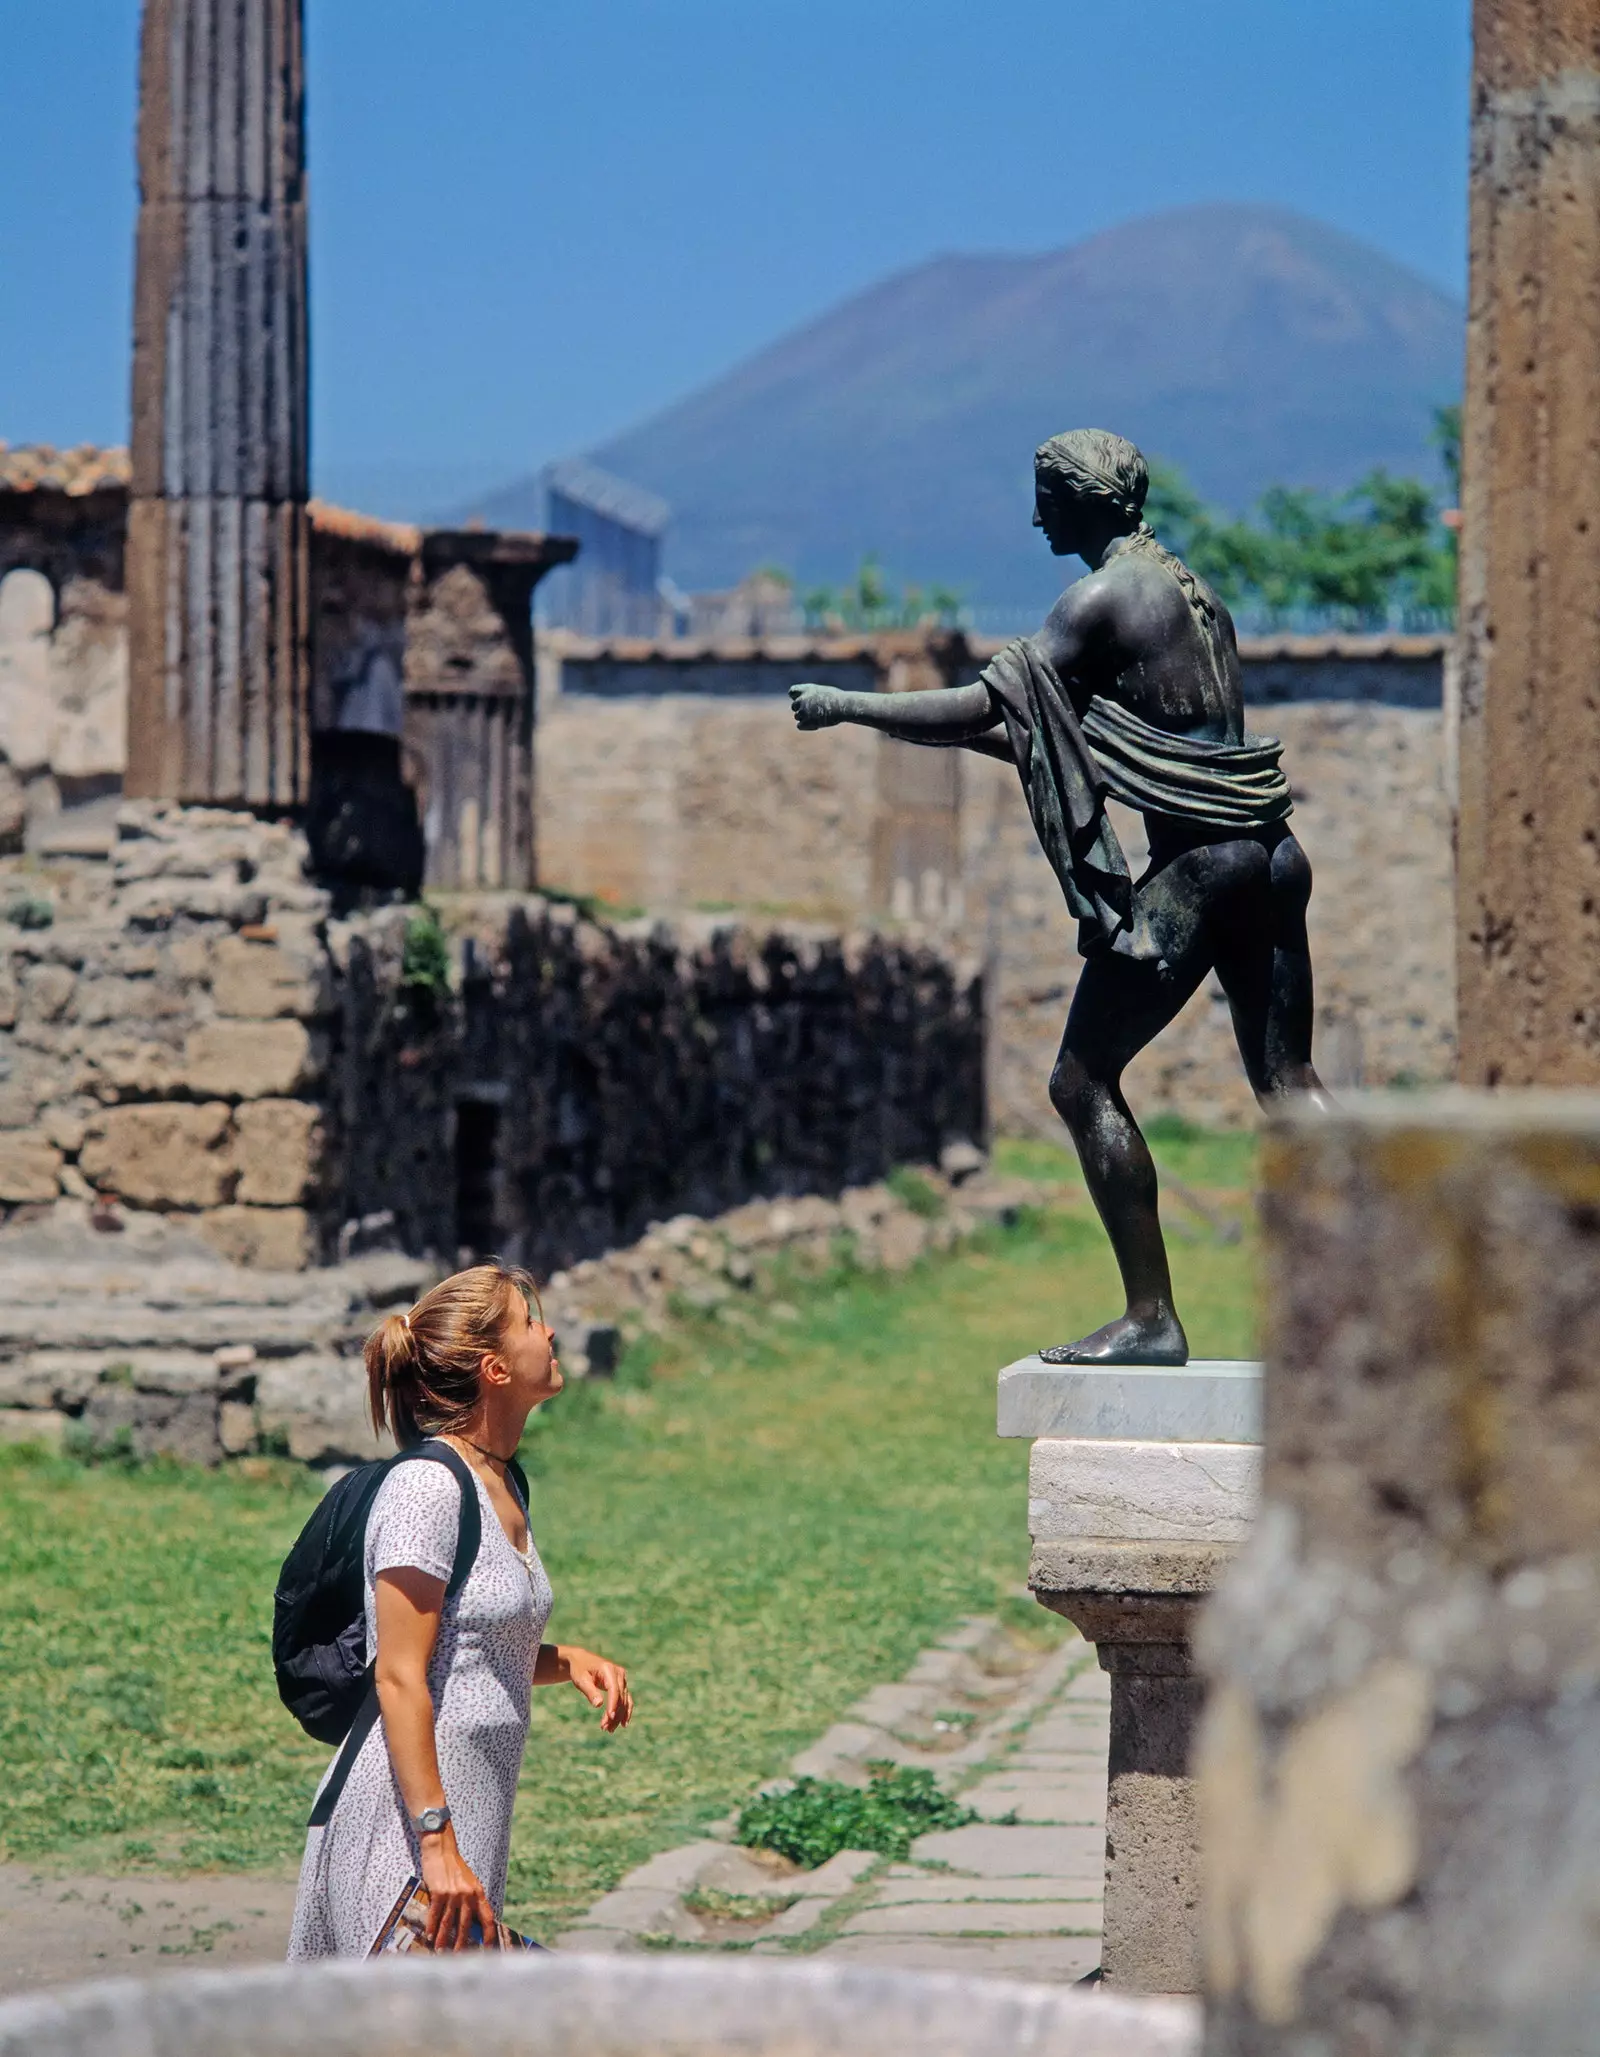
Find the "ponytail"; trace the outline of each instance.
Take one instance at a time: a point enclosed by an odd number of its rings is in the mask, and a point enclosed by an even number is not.
[[[376,1432],[390,1431],[399,1447],[408,1448],[434,1434],[456,1432],[473,1416],[481,1396],[483,1356],[498,1351],[515,1298],[537,1307],[537,1286],[526,1270],[489,1263],[456,1274],[434,1287],[406,1314],[390,1314],[370,1336],[365,1347],[369,1411]]]

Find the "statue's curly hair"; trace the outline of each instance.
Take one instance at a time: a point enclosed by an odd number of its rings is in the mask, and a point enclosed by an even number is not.
[[[1078,498],[1097,498],[1108,502],[1132,523],[1139,523],[1149,484],[1148,466],[1141,452],[1126,439],[1101,429],[1079,429],[1058,434],[1039,446],[1034,455],[1037,483],[1053,493]]]

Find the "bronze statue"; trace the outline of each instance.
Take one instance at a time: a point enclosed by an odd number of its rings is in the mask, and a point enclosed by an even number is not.
[[[970,686],[891,696],[848,692],[810,683],[790,688],[795,721],[803,731],[851,721],[914,744],[975,749],[1016,765],[1036,831],[1079,925],[1078,949],[1085,960],[1050,1083],[1051,1100],[1070,1131],[1121,1271],[1127,1311],[1080,1340],[1041,1351],[1049,1363],[1185,1364],[1188,1354],[1160,1229],[1154,1162],[1121,1090],[1124,1067],[1172,1020],[1213,967],[1226,993],[1247,1078],[1261,1103],[1292,1092],[1324,1093],[1311,1062],[1313,992],[1305,922],[1312,872],[1286,820],[1292,807],[1276,741],[1244,734],[1241,676],[1233,625],[1225,605],[1142,522],[1148,467],[1132,443],[1103,431],[1079,430],[1052,438],[1036,451],[1036,522],[1056,556],[1080,555],[1090,573],[1066,589],[1037,635],[1009,643]],[[1108,795],[1142,811],[1149,833],[1150,865],[1135,883],[1104,806]]]

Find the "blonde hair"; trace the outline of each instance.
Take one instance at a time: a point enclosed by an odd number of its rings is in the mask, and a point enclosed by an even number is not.
[[[390,1314],[368,1339],[365,1348],[369,1410],[376,1431],[391,1430],[402,1449],[440,1433],[458,1432],[476,1410],[481,1396],[483,1357],[500,1349],[516,1298],[541,1312],[536,1283],[529,1272],[490,1261],[455,1274],[432,1288],[405,1314]]]

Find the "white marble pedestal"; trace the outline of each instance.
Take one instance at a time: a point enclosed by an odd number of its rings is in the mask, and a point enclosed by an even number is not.
[[[1178,1370],[1131,1366],[1053,1367],[1033,1356],[1006,1367],[999,1375],[997,1433],[1032,1438],[1029,1488],[1030,1586],[1042,1604],[1070,1618],[1096,1649],[1112,1685],[1102,1974],[1107,1983],[1132,1991],[1186,1993],[1198,1990],[1197,1920],[1198,1870],[1190,1749],[1202,1689],[1189,1660],[1192,1619],[1252,1521],[1259,1496],[1261,1366],[1247,1361],[1196,1361]]]

